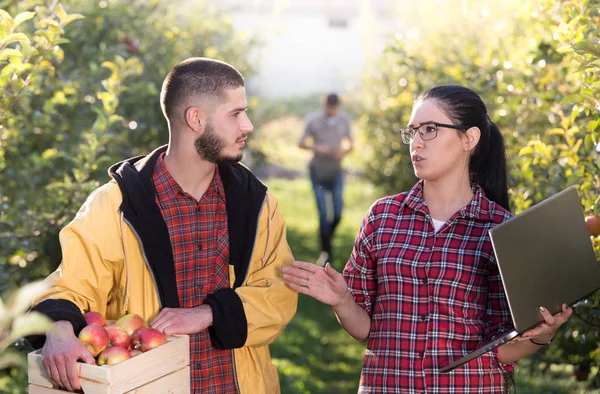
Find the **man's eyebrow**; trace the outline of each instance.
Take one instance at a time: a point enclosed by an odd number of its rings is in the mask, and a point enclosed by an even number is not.
[[[230,113],[246,111],[248,108],[248,106],[244,107],[239,107],[235,108],[228,112]]]

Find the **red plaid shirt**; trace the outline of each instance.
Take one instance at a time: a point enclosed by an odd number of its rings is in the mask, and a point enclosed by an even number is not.
[[[156,201],[168,228],[174,259],[178,294],[181,308],[191,308],[201,306],[207,295],[220,289],[229,287],[228,263],[229,257],[229,245],[224,188],[217,168],[213,180],[199,202],[191,194],[185,193],[164,166],[164,152],[157,161],[153,175],[153,180],[156,190]],[[233,350],[219,350],[212,346],[208,331],[204,331],[190,336],[191,393],[213,394],[220,393],[237,393],[234,375]]]
[[[356,301],[371,316],[371,327],[363,364],[359,393],[500,393],[504,391],[504,375],[513,365],[500,365],[495,352],[490,352],[448,373],[438,373],[440,368],[474,350],[503,331],[512,330],[511,317],[487,230],[511,218],[510,213],[485,197],[483,190],[478,185],[473,185],[474,199],[451,218],[435,233],[427,205],[423,198],[422,182],[418,182],[411,191],[378,200],[370,209],[359,232],[351,257],[346,266],[344,274]]]

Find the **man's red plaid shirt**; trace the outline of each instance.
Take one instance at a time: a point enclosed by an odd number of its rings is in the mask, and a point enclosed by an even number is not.
[[[229,259],[229,242],[224,188],[217,168],[213,179],[200,201],[183,191],[164,166],[164,153],[157,160],[153,176],[153,180],[156,190],[156,200],[169,231],[175,265],[177,288],[181,308],[192,308],[202,305],[207,295],[220,289],[229,287],[228,263]],[[215,349],[211,343],[208,330],[190,336],[191,393],[213,394],[237,392],[235,381],[235,373],[232,350]]]

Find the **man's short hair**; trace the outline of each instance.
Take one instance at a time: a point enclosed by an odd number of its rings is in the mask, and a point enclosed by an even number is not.
[[[339,96],[337,95],[338,94],[332,93],[328,95],[326,99],[326,105],[329,107],[334,107],[338,106],[341,102]]]
[[[175,66],[166,77],[163,83],[160,98],[163,113],[168,120],[173,120],[176,108],[181,104],[187,101],[190,97],[199,96],[203,96],[220,103],[224,102],[227,98],[226,89],[232,89],[244,86],[244,79],[240,72],[230,65],[224,62],[212,59],[200,57],[195,57],[184,60]]]

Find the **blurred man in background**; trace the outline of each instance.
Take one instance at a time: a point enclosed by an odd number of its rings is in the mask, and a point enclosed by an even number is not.
[[[341,102],[337,94],[333,93],[326,97],[323,112],[309,121],[299,142],[299,147],[305,149],[314,151],[314,155],[309,164],[310,177],[315,195],[319,216],[319,226],[321,249],[317,262],[320,266],[332,260],[332,238],[335,230],[341,219],[343,207],[343,173],[340,161],[352,150],[352,139],[349,120],[339,113]],[[327,195],[331,196],[333,212],[328,212]]]

